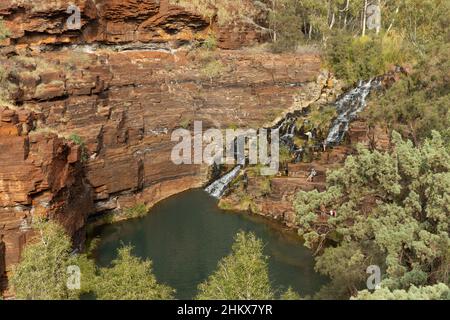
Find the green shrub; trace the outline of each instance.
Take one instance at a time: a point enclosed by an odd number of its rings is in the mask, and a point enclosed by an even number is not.
[[[226,211],[229,211],[234,209],[234,207],[230,202],[226,201],[225,202],[222,198],[218,205],[219,208]]]
[[[76,134],[71,134],[68,139],[73,142],[77,145],[82,146],[84,146],[84,142],[80,136]]]
[[[11,101],[7,90],[5,89],[6,85],[6,81],[4,79],[5,71],[0,65],[0,106],[6,106],[11,104]]]
[[[11,34],[9,30],[5,25],[3,21],[2,17],[0,17],[0,41],[5,39],[8,38]]]
[[[269,177],[265,176],[263,178],[262,176],[258,184],[259,190],[259,192],[261,196],[265,196],[271,193],[272,190],[271,185],[271,180]]]
[[[213,60],[205,65],[201,70],[201,73],[205,76],[209,78],[212,83],[213,79],[217,77],[224,72],[224,66],[221,61],[217,60]]]
[[[275,53],[280,53],[290,51],[295,51],[298,45],[304,36],[299,27],[303,22],[303,18],[300,12],[300,5],[298,1],[292,0],[282,0],[277,9],[272,11],[269,15],[270,24],[274,30],[274,40],[271,46],[271,51]]]
[[[183,118],[180,122],[180,127],[184,129],[188,129],[190,126],[192,121],[190,120],[192,119],[187,118]]]
[[[82,154],[82,161],[87,161],[88,159],[88,152],[85,143],[81,137],[79,135],[75,134],[71,134],[68,138],[68,139],[77,145],[80,146]]]
[[[33,226],[36,231],[36,239],[32,244],[28,244],[23,251],[20,263],[14,269],[10,282],[18,299],[39,300],[52,300],[77,299],[79,294],[88,290],[91,277],[92,277],[93,265],[84,255],[74,255],[70,253],[73,251],[70,238],[66,233],[63,227],[54,222],[36,222]],[[74,265],[80,267],[82,273],[81,290],[69,290],[67,286],[68,277],[67,268]]]
[[[439,130],[446,140],[450,138],[450,88],[448,79],[450,67],[450,44],[446,43],[432,48],[415,66],[411,73],[402,77],[386,91],[377,93],[370,101],[365,113],[370,126],[380,125],[389,129],[398,131],[405,137],[412,140],[417,145],[431,135],[432,130]]]
[[[125,209],[124,212],[123,212],[126,217],[130,219],[132,218],[136,218],[145,216],[148,212],[148,209],[145,204],[141,203],[140,203],[130,208]]]
[[[338,78],[343,79],[350,85],[355,83],[361,80],[365,80],[385,73],[394,65],[400,65],[406,60],[409,51],[403,42],[398,37],[376,36],[354,37],[344,34],[337,34],[331,38],[326,51],[327,62]]]
[[[100,268],[93,287],[93,291],[97,299],[102,300],[166,300],[173,299],[175,290],[166,285],[158,283],[153,271],[151,260],[143,260],[132,255],[132,247],[127,246],[118,249],[118,254],[116,259],[112,261],[111,267],[107,268]]]
[[[209,35],[204,41],[202,44],[202,46],[203,48],[208,50],[211,51],[215,50],[217,47],[217,40],[215,36],[213,35]]]
[[[284,164],[289,162],[292,160],[292,156],[290,151],[288,147],[284,145],[281,145],[280,148],[279,155],[279,159],[280,163]]]
[[[325,139],[328,132],[333,119],[337,116],[337,112],[335,106],[326,106],[324,107],[313,107],[307,118],[309,120],[306,124],[304,119],[300,119],[296,122],[298,127],[303,127],[305,131],[311,131],[315,128],[317,130],[318,140]]]
[[[241,209],[250,211],[251,212],[255,213],[258,211],[253,199],[249,194],[245,194],[245,193],[241,195],[239,206]]]
[[[256,300],[261,299],[265,300],[274,299],[274,291],[269,280],[268,257],[264,255],[263,250],[264,246],[263,242],[251,233],[245,233],[241,231],[237,234],[232,248],[232,252],[218,263],[217,270],[205,281],[198,286],[198,294],[196,299],[201,300]]]

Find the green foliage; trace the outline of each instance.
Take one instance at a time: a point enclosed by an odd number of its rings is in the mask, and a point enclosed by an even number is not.
[[[429,46],[449,41],[450,30],[448,17],[450,16],[450,2],[446,0],[402,0],[397,3],[390,4],[390,11],[384,11],[392,17],[382,19],[392,24],[392,28],[413,44],[416,49],[420,51]],[[398,9],[398,13],[394,8]]]
[[[88,159],[88,153],[85,142],[84,141],[79,135],[75,134],[71,134],[68,138],[68,139],[77,145],[80,146],[82,155],[81,156],[82,161],[87,161]]]
[[[218,207],[223,210],[228,211],[232,210],[234,209],[234,205],[228,201],[226,201],[223,199],[221,199],[218,204]]]
[[[132,247],[124,247],[118,250],[118,257],[112,263],[112,268],[99,268],[99,274],[95,281],[94,292],[97,299],[104,300],[164,300],[173,299],[174,290],[166,285],[159,284],[152,272],[152,265],[151,261],[144,261],[131,255]]]
[[[11,103],[11,101],[7,87],[9,83],[6,78],[7,76],[7,72],[1,65],[0,67],[0,105],[3,106],[9,106]]]
[[[366,0],[337,0],[327,1],[305,0],[301,1],[293,0],[279,0],[272,2],[270,17],[270,27],[278,37],[283,37],[285,33],[292,34],[302,33],[310,40],[322,40],[326,45],[328,39],[339,33],[354,37],[355,36],[376,34],[375,30],[371,31],[364,27],[367,16],[363,15]],[[448,35],[448,17],[450,13],[450,5],[448,1],[442,0],[400,0],[392,1],[377,2],[381,7],[381,33],[394,33],[414,44],[417,48],[435,41],[443,42]],[[289,22],[292,26],[284,26]]]
[[[336,107],[332,106],[325,106],[319,107],[314,105],[306,118],[299,118],[296,123],[297,128],[303,128],[305,132],[316,130],[317,140],[324,140],[327,136],[331,125],[333,120],[337,115]],[[298,146],[302,146],[305,144],[304,141],[298,141],[297,139]],[[308,120],[307,122],[304,120]]]
[[[78,254],[76,257],[76,261],[75,265],[79,267],[81,272],[81,287],[79,292],[79,296],[80,295],[93,292],[95,289],[95,279],[97,270],[96,265],[94,260],[89,258],[92,253],[92,246],[86,253],[82,254]]]
[[[316,270],[329,276],[332,280],[331,287],[338,288],[344,286],[344,290],[334,294],[344,297],[357,292],[361,286],[366,267],[375,263],[385,269],[383,283],[388,289],[406,289],[413,285],[420,286],[449,282],[450,262],[450,239],[449,235],[450,199],[450,144],[444,142],[440,134],[434,131],[431,138],[426,140],[422,146],[416,147],[409,141],[403,141],[398,133],[394,133],[395,148],[392,154],[369,151],[360,147],[357,155],[348,157],[343,168],[329,173],[327,177],[328,189],[324,192],[299,192],[294,205],[298,215],[299,233],[303,236],[308,247],[315,248],[319,254],[316,263]],[[337,217],[329,219],[325,227],[318,219],[320,212],[334,209],[337,213]],[[326,238],[332,234],[336,234],[337,245],[321,250]],[[326,287],[322,293],[326,294],[331,289]]]
[[[257,211],[257,209],[253,199],[250,195],[246,193],[242,193],[240,197],[239,203],[239,207],[241,210],[253,212],[253,213]]]
[[[183,118],[180,122],[180,127],[184,129],[188,129],[191,125],[192,122],[191,119],[187,118]]]
[[[274,37],[272,45],[272,52],[279,53],[289,51],[295,51],[298,45],[304,36],[300,28],[303,22],[301,11],[303,7],[300,1],[292,0],[280,0],[275,7],[276,10],[272,10],[269,15],[270,24],[274,31]]]
[[[36,243],[31,244],[26,247],[22,255],[22,259],[15,269],[11,278],[11,283],[18,299],[43,300],[77,299],[83,293],[93,293],[99,299],[132,300],[140,300],[173,299],[174,290],[167,286],[158,284],[152,272],[151,261],[143,261],[131,255],[132,248],[126,247],[119,249],[117,259],[113,261],[111,268],[101,268],[97,270],[93,261],[88,259],[86,255],[72,254],[71,242],[64,229],[54,222],[36,223],[40,236]],[[68,290],[67,283],[69,277],[68,266],[78,266],[81,271],[81,290]]]
[[[212,51],[216,49],[217,47],[217,40],[215,36],[211,34],[206,38],[202,44],[202,46],[204,49]]]
[[[296,292],[295,292],[290,286],[287,291],[283,293],[280,297],[280,300],[301,300],[301,299],[300,295]]]
[[[370,291],[366,290],[358,292],[358,295],[353,299],[358,300],[450,300],[450,290],[448,286],[442,283],[431,286],[427,286],[421,287],[412,286],[407,290],[394,290],[392,291],[387,288],[381,288],[371,293]]]
[[[11,108],[15,107],[12,100],[11,93],[17,91],[17,85],[9,81],[9,78],[13,70],[13,66],[3,59],[0,63],[0,106],[6,106]],[[2,34],[1,27],[1,17],[0,20],[0,42],[1,40],[1,32]]]
[[[209,62],[201,69],[201,73],[205,76],[209,78],[212,83],[213,79],[219,76],[223,73],[224,73],[225,68],[221,61],[217,60],[214,60]]]
[[[371,78],[386,73],[393,65],[400,65],[408,59],[408,51],[401,39],[384,36],[369,36],[353,38],[350,34],[335,34],[329,41],[326,51],[326,55],[328,63],[335,73],[337,77],[345,80],[348,84],[352,84],[362,80]]]
[[[39,300],[50,300],[73,299],[78,298],[80,290],[70,290],[66,287],[68,278],[67,267],[73,265],[79,266],[82,273],[81,281],[83,290],[87,290],[90,276],[92,271],[92,265],[88,262],[86,257],[81,255],[71,255],[72,248],[70,239],[66,234],[63,228],[54,222],[38,222],[35,227],[39,233],[36,243],[30,244],[26,246],[20,262],[14,270],[11,279],[11,284],[18,299]]]
[[[5,25],[3,20],[1,16],[0,18],[0,41],[5,39],[9,37],[11,35],[9,30],[8,29]]]
[[[147,206],[143,203],[139,203],[134,206],[130,208],[125,209],[123,213],[128,219],[133,218],[137,218],[145,216],[148,212],[148,210]]]
[[[266,196],[271,193],[272,188],[271,185],[271,178],[268,176],[263,176],[258,179],[258,187],[259,195],[264,196]]]
[[[291,162],[292,160],[292,156],[288,147],[284,145],[282,145],[280,146],[279,155],[279,159],[280,163],[284,163]]]
[[[203,283],[199,285],[199,291],[197,299],[204,300],[210,299],[217,300],[259,300],[274,299],[274,294],[269,279],[267,257],[263,255],[263,245],[261,240],[257,239],[254,234],[247,234],[241,231],[237,235],[230,255],[224,258],[219,262],[217,271],[213,274]]]
[[[84,146],[84,142],[82,138],[78,135],[76,134],[72,134],[67,138],[71,141],[77,145],[82,146]]]
[[[431,134],[431,130],[439,130],[446,139],[450,138],[448,130],[450,126],[450,86],[449,82],[450,58],[450,42],[431,47],[425,57],[420,59],[411,75],[403,77],[398,81],[386,92],[381,93],[371,100],[367,112],[368,117],[372,125],[380,124],[392,130],[398,131],[404,136],[412,140],[416,145],[420,143]]]
[[[273,50],[277,52],[296,50],[299,43],[307,41],[320,41],[326,50],[326,60],[338,77],[344,79],[350,84],[385,73],[391,65],[398,65],[410,60],[417,56],[424,56],[426,49],[432,45],[448,42],[449,38],[448,18],[450,14],[450,2],[443,0],[406,0],[378,2],[381,9],[381,25],[378,31],[367,29],[367,14],[362,14],[367,0],[336,0],[326,1],[306,0],[302,1],[292,0],[279,0],[272,2],[270,7],[268,21],[273,41]]]

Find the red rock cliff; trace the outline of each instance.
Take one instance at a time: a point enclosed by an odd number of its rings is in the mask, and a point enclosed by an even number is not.
[[[79,147],[66,141],[55,134],[42,132],[33,132],[35,120],[35,114],[23,109],[13,110],[6,108],[0,107],[0,227],[1,241],[0,248],[3,252],[0,263],[1,271],[8,271],[12,264],[17,263],[24,245],[32,238],[33,234],[29,227],[33,220],[42,217],[58,221],[72,235],[75,245],[82,246],[85,235],[84,229],[88,214],[93,211],[92,191],[84,176],[82,165],[80,161],[81,151]]]
[[[11,36],[9,40],[10,44],[57,44],[90,43],[98,42],[107,44],[148,43],[170,43],[175,46],[196,39],[204,39],[212,30],[217,34],[219,46],[228,49],[234,49],[260,41],[264,36],[259,29],[249,24],[233,22],[220,26],[210,19],[202,16],[200,12],[193,12],[181,7],[169,4],[169,0],[40,0],[3,0],[0,4],[0,14],[5,19],[7,27],[11,30]],[[73,13],[69,8],[72,4],[80,9],[80,28],[75,30],[66,22]]]
[[[203,166],[177,166],[170,161],[170,154],[175,142],[171,142],[171,132],[177,128],[191,126],[194,120],[202,120],[205,128],[215,127],[223,129],[233,126],[260,128],[290,109],[301,108],[320,97],[323,84],[316,81],[320,73],[320,59],[318,55],[256,53],[248,50],[218,51],[213,54],[179,47],[195,39],[200,39],[208,34],[209,22],[199,14],[169,5],[166,1],[143,0],[109,1],[74,1],[82,10],[82,30],[68,30],[66,25],[68,1],[45,1],[3,0],[0,4],[0,13],[11,31],[10,46],[2,48],[0,62],[5,69],[15,107],[0,106],[0,230],[5,245],[6,269],[18,261],[23,246],[32,236],[26,227],[34,218],[45,216],[60,222],[74,238],[76,245],[83,243],[84,229],[88,216],[122,209],[142,202],[150,206],[164,198],[187,189],[200,186],[206,181],[207,168]],[[216,29],[222,48],[235,48],[258,41],[258,32],[246,26]],[[212,76],[206,68],[211,61],[220,66],[219,71]],[[80,137],[85,149],[67,139],[70,135]],[[36,47],[37,44],[57,45],[61,47]],[[104,45],[96,48],[85,44]],[[0,273],[4,264],[0,258]],[[144,47],[148,50],[135,50]]]

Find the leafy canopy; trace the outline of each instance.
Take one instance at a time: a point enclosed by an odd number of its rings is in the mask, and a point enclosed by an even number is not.
[[[412,286],[407,290],[394,290],[392,291],[386,288],[383,288],[376,290],[372,293],[367,290],[362,291],[353,299],[360,300],[450,300],[450,290],[448,286],[441,283],[436,285],[431,286],[419,287]]]
[[[10,36],[10,32],[8,28],[6,27],[2,18],[1,16],[0,18],[0,41],[5,39],[9,37]]]
[[[422,142],[426,137],[430,136],[432,130],[436,130],[442,133],[445,139],[450,139],[450,47],[450,43],[442,43],[428,49],[426,55],[420,59],[409,76],[404,76],[398,81],[386,92],[382,92],[370,100],[367,115],[371,125],[381,125],[391,130],[396,130],[413,141],[416,145]]]
[[[100,268],[95,283],[94,292],[97,299],[104,300],[164,300],[173,299],[174,290],[168,286],[158,283],[152,271],[152,264],[150,260],[143,261],[131,254],[132,248],[128,246],[119,249],[117,258],[112,263],[112,267],[108,268]]]
[[[449,283],[450,261],[450,144],[446,143],[438,132],[433,131],[431,139],[426,139],[422,146],[415,147],[411,141],[403,141],[398,133],[394,133],[393,139],[395,147],[392,153],[371,152],[360,147],[357,155],[348,157],[343,168],[327,174],[328,189],[324,192],[300,192],[294,204],[298,216],[299,232],[304,238],[308,247],[316,249],[318,253],[316,265],[317,270],[329,276],[332,280],[331,287],[337,288],[343,285],[346,291],[337,293],[343,297],[356,293],[363,285],[363,280],[367,278],[366,269],[369,265],[378,264],[384,271],[383,284],[390,289],[407,289],[412,285],[421,286],[442,283]],[[330,210],[336,210],[338,217],[331,217],[325,225],[319,215]],[[328,239],[333,239],[336,245],[322,250]]]
[[[196,299],[203,300],[262,300],[275,299],[275,291],[272,287],[269,279],[268,262],[268,257],[263,254],[263,245],[261,240],[257,238],[253,233],[246,233],[241,231],[236,235],[231,254],[220,261],[217,269],[204,283],[200,284],[198,288],[199,292]],[[300,296],[291,288],[287,288],[289,289],[280,295],[280,300],[299,300]]]
[[[35,243],[27,245],[24,250],[21,261],[14,270],[11,279],[11,283],[18,299],[37,300],[50,300],[77,299],[81,292],[80,290],[69,290],[67,284],[69,276],[68,267],[73,265],[81,267],[81,283],[89,283],[90,273],[92,270],[85,256],[71,254],[72,248],[70,239],[61,226],[54,222],[38,222],[35,227],[39,235]],[[82,285],[82,289],[87,288]]]
[[[253,233],[247,234],[241,231],[236,237],[232,249],[232,253],[220,261],[218,265],[218,269],[203,283],[198,286],[199,292],[197,299],[204,300],[212,299],[215,300],[243,300],[274,299],[274,294],[269,279],[267,257],[263,255],[263,245],[261,241],[255,237]]]

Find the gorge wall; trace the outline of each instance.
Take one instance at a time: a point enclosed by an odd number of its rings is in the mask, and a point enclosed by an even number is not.
[[[107,44],[127,44],[138,46],[145,44],[161,44],[169,46],[178,46],[195,39],[204,39],[208,34],[213,33],[217,36],[219,47],[226,49],[234,49],[261,41],[264,37],[260,29],[248,24],[232,22],[222,25],[211,23],[211,19],[204,17],[199,13],[189,11],[182,7],[170,4],[176,1],[163,0],[16,0],[3,0],[0,4],[0,16],[4,17],[6,25],[12,33],[6,43],[11,44],[35,45],[42,44],[102,43]],[[71,6],[76,6],[80,11],[80,30],[73,30],[66,22],[72,13]]]
[[[200,15],[169,4],[165,0],[73,1],[81,8],[82,30],[68,30],[66,25],[68,1],[43,1],[5,0],[0,3],[0,12],[12,34],[1,46],[1,65],[5,71],[12,103],[0,102],[0,267],[0,274],[10,270],[17,261],[25,243],[34,237],[29,225],[37,216],[58,220],[74,239],[75,246],[82,246],[87,218],[107,212],[118,211],[142,202],[149,206],[171,195],[195,187],[200,187],[207,181],[208,167],[198,165],[174,165],[170,159],[171,151],[176,142],[171,142],[171,132],[178,127],[190,128],[195,120],[203,121],[204,128],[260,127],[273,121],[289,110],[302,108],[321,97],[328,75],[320,72],[321,62],[318,54],[285,54],[279,55],[242,48],[259,41],[262,36],[257,30],[245,25],[216,26]],[[195,47],[195,43],[207,37],[212,32],[217,35],[219,47],[232,50],[219,50],[212,53]],[[211,61],[220,66],[219,71],[212,75],[206,68]]]

